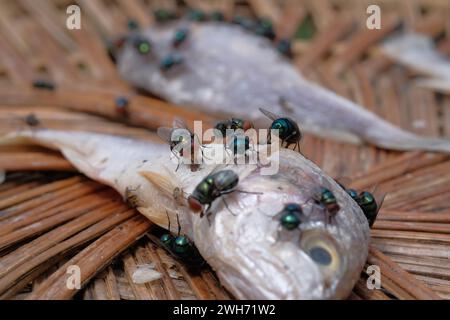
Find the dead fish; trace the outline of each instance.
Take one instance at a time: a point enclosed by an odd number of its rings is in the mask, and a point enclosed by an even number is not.
[[[434,45],[432,38],[420,34],[408,33],[393,37],[385,41],[381,47],[382,51],[389,57],[397,62],[403,64],[419,73],[428,76],[428,78],[416,80],[419,86],[427,87],[438,91],[450,93],[450,60],[442,54],[438,52]]]
[[[366,261],[370,236],[368,222],[360,208],[341,187],[314,164],[298,153],[291,150],[283,149],[271,154],[270,159],[278,164],[278,171],[271,175],[262,175],[262,166],[251,164],[237,165],[232,162],[224,167],[239,176],[238,189],[254,191],[252,193],[234,192],[226,195],[227,207],[220,201],[213,202],[211,208],[213,215],[209,221],[190,210],[185,199],[207,175],[217,169],[219,165],[203,164],[198,171],[191,172],[188,165],[183,165],[176,171],[178,160],[172,158],[168,145],[92,133],[45,130],[37,130],[16,133],[0,139],[1,144],[34,143],[59,150],[78,170],[91,178],[114,188],[124,196],[130,189],[137,200],[137,210],[156,224],[166,229],[170,218],[172,233],[179,233],[175,221],[179,221],[180,230],[194,242],[202,256],[215,270],[221,282],[237,299],[327,299],[346,298],[350,293]],[[324,223],[324,212],[310,200],[313,191],[320,186],[332,191],[341,208],[330,223]],[[302,207],[304,218],[297,228],[280,229],[281,223],[278,215],[286,205],[293,203]],[[217,144],[217,148],[224,148],[223,144]]]
[[[324,138],[329,138],[352,143],[368,142],[387,149],[404,150],[421,150],[450,152],[450,141],[436,138],[427,138],[402,130],[352,102],[303,78],[287,59],[280,55],[269,40],[263,37],[259,37],[235,25],[218,22],[195,23],[181,20],[176,22],[157,26],[140,31],[140,35],[148,39],[152,44],[152,51],[146,56],[139,55],[130,43],[125,46],[118,58],[118,69],[123,78],[134,86],[148,91],[174,103],[198,108],[206,113],[218,116],[235,116],[247,119],[260,128],[268,124],[258,109],[262,107],[275,114],[282,114],[292,118],[298,122],[302,130]],[[161,71],[159,61],[174,51],[172,44],[174,33],[180,28],[189,29],[189,37],[176,52],[183,57],[183,62],[171,70]]]

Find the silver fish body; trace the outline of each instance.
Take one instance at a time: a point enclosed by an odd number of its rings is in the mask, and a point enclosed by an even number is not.
[[[137,209],[155,223],[164,228],[168,228],[167,212],[171,221],[172,232],[177,233],[176,214],[179,218],[182,232],[194,241],[201,254],[217,273],[221,282],[236,298],[247,299],[327,299],[346,298],[359,277],[367,257],[370,234],[367,221],[360,208],[335,181],[330,178],[311,162],[294,151],[282,149],[279,154],[279,170],[273,175],[262,175],[260,166],[227,164],[227,168],[235,171],[239,177],[238,189],[254,193],[235,192],[222,196],[228,204],[228,210],[219,198],[213,202],[210,220],[190,211],[183,197],[176,197],[180,190],[186,195],[191,194],[198,183],[214,169],[215,165],[202,165],[199,171],[192,172],[187,165],[181,165],[176,173],[177,161],[172,160],[168,145],[90,133],[39,130],[31,132],[21,132],[0,141],[4,143],[13,143],[24,138],[31,142],[59,150],[79,171],[96,180],[111,186],[125,197],[132,191]],[[325,187],[333,192],[341,208],[331,222],[326,222],[323,210],[311,200],[318,187]],[[302,206],[306,218],[296,230],[288,231],[280,227],[278,214],[287,203],[296,203]],[[328,261],[325,265],[311,253],[318,249],[327,256]]]
[[[184,21],[157,26],[140,31],[140,35],[149,40],[152,45],[151,53],[144,55],[139,54],[131,44],[126,45],[118,56],[118,70],[125,80],[137,87],[148,91],[174,103],[196,108],[216,116],[238,116],[252,121],[259,127],[268,127],[268,122],[257,108],[264,107],[273,113],[291,117],[299,122],[301,129],[319,136],[354,143],[368,142],[387,149],[406,150],[415,149],[450,152],[450,142],[442,139],[421,137],[409,132],[402,130],[352,102],[303,78],[290,62],[278,53],[267,39],[256,36],[238,26],[217,22],[195,23]],[[175,52],[183,57],[183,62],[168,70],[161,70],[160,61],[169,54]],[[181,28],[188,28],[189,35],[185,42],[175,49],[172,44],[175,31]]]

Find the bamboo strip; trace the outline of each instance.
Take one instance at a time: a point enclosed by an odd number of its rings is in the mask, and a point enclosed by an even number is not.
[[[403,270],[390,259],[378,250],[371,246],[369,251],[370,253],[368,260],[369,264],[379,265],[381,270],[382,276],[384,278],[382,286],[385,286],[386,278],[390,280],[396,286],[412,297],[418,299],[440,299],[435,293],[425,286],[419,281]],[[390,286],[389,290],[397,291],[397,290]],[[405,298],[409,298],[409,296],[405,296]]]
[[[111,260],[130,245],[147,231],[151,224],[148,220],[140,216],[136,216],[123,223],[100,238],[69,261],[56,272],[42,283],[27,299],[66,299],[70,298],[75,294],[77,290],[68,289],[66,285],[66,270],[69,265],[78,265],[82,271],[81,276],[82,286],[86,283],[100,270],[104,268]]]
[[[0,264],[1,268],[0,273],[0,278],[14,268],[46,250],[56,245],[60,242],[111,214],[118,211],[121,206],[123,211],[125,209],[118,203],[113,203],[111,204],[107,204],[99,208],[92,210],[81,216],[59,227],[54,229],[40,237],[30,242],[9,254],[0,258]]]
[[[18,228],[37,221],[42,218],[45,218],[53,214],[58,211],[57,207],[70,201],[102,189],[105,187],[92,181],[82,183],[73,185],[47,194],[38,198],[34,198],[23,203],[4,210],[0,224],[0,236]]]
[[[60,224],[76,217],[83,213],[86,209],[85,208],[81,209],[77,208],[74,210],[69,210],[65,211],[61,214],[51,216],[43,220],[29,225],[23,228],[17,230],[13,232],[0,237],[0,248],[4,248],[9,246],[17,242],[28,238],[32,236],[45,231]]]
[[[65,187],[70,186],[78,182],[82,181],[82,178],[77,176],[60,181],[57,181],[29,191],[24,193],[18,194],[14,196],[4,200],[0,200],[0,209],[6,208],[11,206],[33,198],[40,195]]]

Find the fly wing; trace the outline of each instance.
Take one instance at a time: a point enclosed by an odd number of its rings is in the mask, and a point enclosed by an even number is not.
[[[343,177],[339,177],[335,178],[335,180],[341,188],[345,190],[348,189],[352,182],[352,179],[349,177],[345,177],[345,176]]]
[[[157,135],[165,142],[170,144],[172,140],[171,141],[172,136],[173,128],[165,127],[159,127],[157,130]]]
[[[272,120],[276,120],[277,119],[281,117],[263,108],[259,108],[260,111],[267,117]]]
[[[379,185],[377,185],[372,188],[372,193],[374,197],[377,204],[377,215],[381,208],[383,203],[386,196],[386,193],[379,189],[378,186]]]
[[[176,117],[173,121],[173,128],[185,129],[189,131],[188,127],[184,121],[183,119]]]
[[[376,213],[370,225],[371,227],[376,220],[378,214],[383,204],[385,198],[387,194],[378,188],[378,185],[375,185],[372,189],[372,191],[371,192],[375,199],[375,201],[377,205]]]

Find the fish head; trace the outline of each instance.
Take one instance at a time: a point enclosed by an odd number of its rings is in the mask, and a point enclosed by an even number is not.
[[[297,153],[281,149],[279,172],[273,175],[261,175],[261,169],[257,168],[239,181],[238,190],[230,194],[222,196],[222,201],[218,199],[213,203],[209,220],[196,217],[193,222],[193,232],[196,244],[200,252],[216,271],[221,281],[236,298],[245,299],[313,299],[346,298],[358,279],[367,257],[369,238],[369,229],[367,221],[359,207],[342,188],[313,164]],[[329,221],[324,208],[310,200],[318,185],[325,186],[334,194],[341,207],[338,213]],[[285,207],[294,203],[301,207],[300,225],[291,231],[282,227],[280,219]]]

